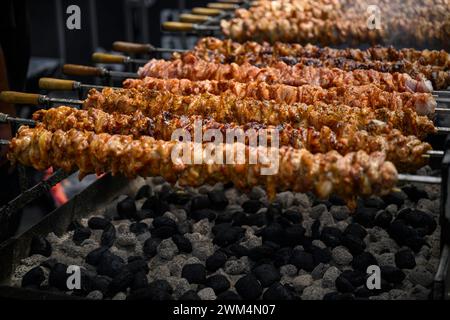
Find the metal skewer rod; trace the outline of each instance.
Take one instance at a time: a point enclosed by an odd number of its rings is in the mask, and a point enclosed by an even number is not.
[[[34,120],[30,119],[22,118],[12,117],[9,115],[4,113],[0,113],[0,123],[18,123],[27,125],[32,126],[33,126],[37,123]]]
[[[399,181],[410,182],[418,183],[437,184],[441,184],[442,182],[442,178],[440,177],[427,176],[423,176],[408,174],[398,174],[398,179]]]
[[[434,156],[439,157],[444,156],[444,151],[442,150],[430,150],[426,152],[428,153],[427,154],[431,156]]]
[[[58,98],[51,98],[45,95],[36,94],[11,91],[4,91],[0,93],[0,101],[13,104],[39,105],[50,105],[54,103],[68,104],[73,105],[81,105],[85,102],[81,100]]]
[[[450,91],[446,90],[434,90],[433,93],[439,95],[450,96]]]
[[[448,97],[439,97],[439,96],[435,98],[436,102],[441,103],[450,103],[450,97],[446,98]]]
[[[450,114],[450,108],[441,108],[437,107],[439,108],[435,108],[435,112],[437,113],[446,114]]]
[[[10,141],[9,140],[1,139],[0,140],[0,145],[9,145],[10,143]]]
[[[448,127],[435,127],[437,131],[438,134],[450,134],[450,128]]]
[[[151,54],[156,52],[165,53],[181,53],[189,51],[182,49],[162,48],[155,48],[153,45],[149,44],[138,43],[121,41],[117,41],[113,43],[112,47],[114,51],[133,54]],[[185,21],[187,22],[196,23],[193,21]],[[199,17],[198,15],[195,17]]]

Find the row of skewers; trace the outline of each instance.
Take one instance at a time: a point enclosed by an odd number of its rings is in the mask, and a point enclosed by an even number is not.
[[[435,127],[432,120],[436,112],[446,112],[447,108],[438,108],[437,103],[445,102],[448,96],[446,90],[434,91],[430,81],[430,74],[385,73],[371,69],[345,69],[299,65],[292,66],[279,61],[281,43],[266,50],[264,55],[272,55],[267,66],[255,66],[262,61],[249,49],[241,49],[239,54],[231,53],[238,48],[257,48],[254,43],[237,44],[232,42],[208,39],[200,42],[194,50],[176,55],[169,61],[152,59],[131,79],[124,80],[124,89],[114,88],[92,89],[85,101],[64,101],[83,105],[81,110],[64,106],[36,112],[32,120],[22,119],[24,123],[35,124],[36,128],[22,127],[10,144],[9,159],[40,170],[53,166],[69,171],[80,169],[80,175],[110,171],[132,177],[139,175],[161,175],[171,182],[177,181],[181,184],[198,185],[208,182],[231,181],[241,188],[246,189],[259,184],[266,185],[272,196],[278,190],[312,191],[324,198],[334,193],[350,201],[357,195],[386,194],[396,184],[398,177],[396,167],[403,171],[413,171],[426,163],[427,157],[434,154],[429,144],[422,140],[427,136],[447,129]],[[169,140],[176,129],[185,129],[193,135],[197,121],[203,133],[210,128],[226,130],[270,129],[280,133],[280,148],[276,150],[279,161],[279,171],[273,175],[261,175],[262,164],[189,164],[171,161],[171,155],[177,143]],[[390,60],[396,55],[409,62],[429,68],[440,68],[443,74],[449,71],[445,52],[404,50],[374,50],[354,52],[352,54],[372,63]],[[53,102],[49,97],[2,92],[0,97],[3,101],[32,103]],[[66,66],[65,71],[72,74],[115,75],[112,71],[91,67]],[[71,89],[82,84],[70,81],[42,79],[42,87],[49,89]],[[244,148],[247,155],[253,151],[244,141],[229,143],[220,140],[223,152],[229,149]],[[231,56],[247,58],[226,65],[226,52]],[[188,152],[194,153],[195,143],[185,142]],[[350,55],[348,50],[336,51],[336,56]],[[270,152],[271,148],[258,148],[263,154]],[[5,121],[22,121],[5,116]],[[323,59],[325,50],[314,59]]]
[[[269,0],[245,1],[222,1],[231,3],[210,3],[207,8],[194,8],[191,13],[180,14],[180,22],[170,21],[163,23],[163,28],[168,31],[202,33],[219,33],[238,42],[251,41],[266,42],[312,43],[324,46],[337,45],[348,45],[356,47],[363,45],[384,45],[411,46],[423,48],[440,48],[449,49],[447,40],[450,34],[450,2],[446,0],[397,0],[391,1],[381,0],[371,1],[361,0],[355,1],[317,0],[289,0],[273,1]]]
[[[392,44],[414,45],[428,48],[437,44],[444,44],[450,35],[450,2],[446,0],[431,0],[427,1],[415,0],[380,0],[372,1],[360,0],[356,1],[348,0],[344,1],[330,0],[294,0],[272,1],[262,0],[252,2],[249,8],[239,8],[235,10],[233,19],[221,19],[221,31],[225,36],[240,42],[251,40],[256,41],[310,43],[325,45],[349,44],[357,46],[364,43],[385,45]]]

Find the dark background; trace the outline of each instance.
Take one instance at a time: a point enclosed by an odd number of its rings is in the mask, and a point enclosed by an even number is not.
[[[57,20],[58,16],[62,19],[65,42],[64,48],[66,57],[65,62],[84,64],[89,64],[92,52],[98,49],[93,42],[92,32],[96,27],[98,31],[98,46],[109,51],[113,42],[117,40],[133,40],[138,42],[142,40],[140,28],[142,2],[149,4],[146,10],[148,14],[148,39],[151,44],[159,46],[161,42],[161,11],[170,9],[169,16],[169,20],[175,20],[177,15],[185,8],[185,10],[197,6],[205,6],[208,1],[162,0],[145,1],[137,0],[133,1],[121,0],[40,0],[36,1],[28,1],[31,27],[31,56],[38,57],[65,58],[60,56],[60,50],[58,46],[58,25]],[[81,30],[68,30],[65,26],[67,17],[66,8],[73,3],[81,8]],[[134,8],[132,16],[133,22],[132,39],[127,36],[126,21],[126,10],[127,4]],[[89,2],[94,2],[96,15],[91,13]],[[60,3],[62,9],[59,13],[56,2]],[[91,16],[95,22],[97,26],[91,25]]]

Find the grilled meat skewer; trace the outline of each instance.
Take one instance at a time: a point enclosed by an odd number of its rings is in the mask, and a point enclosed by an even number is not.
[[[236,63],[240,65],[247,62],[258,67],[269,67],[276,64],[281,61],[289,65],[294,65],[298,64],[315,67],[336,68],[347,71],[360,70],[368,70],[370,69],[385,73],[406,73],[415,79],[424,77],[431,81],[434,89],[446,89],[450,84],[450,71],[438,66],[428,65],[421,65],[416,62],[414,63],[404,60],[393,62],[375,61],[365,62],[361,62],[345,58],[332,58],[320,59],[316,58],[288,56],[276,57],[270,54],[263,54],[259,56],[244,55],[240,56],[232,56],[210,53],[205,55],[197,56],[205,61],[224,64],[229,63]],[[174,54],[175,59],[182,57],[182,54]]]
[[[96,108],[109,112],[117,112],[127,114],[132,114],[139,109],[146,116],[153,118],[166,112],[182,116],[200,115],[206,118],[211,117],[222,123],[234,122],[243,125],[252,122],[256,122],[268,125],[277,125],[289,123],[296,127],[305,127],[312,126],[319,130],[323,126],[327,126],[337,132],[343,123],[351,124],[359,130],[365,130],[370,125],[375,125],[382,121],[393,128],[399,129],[405,135],[415,135],[422,139],[428,134],[436,132],[433,122],[425,116],[418,116],[414,110],[410,109],[390,110],[386,108],[375,109],[351,107],[344,105],[331,105],[320,103],[310,105],[299,103],[289,104],[278,104],[272,101],[262,101],[248,98],[241,99],[232,94],[225,94],[218,96],[209,94],[193,95],[188,96],[176,95],[169,92],[160,92],[151,90],[131,89],[114,90],[106,87],[100,92],[94,89],[91,90],[84,104],[85,109]]]
[[[423,17],[383,17],[383,28],[377,28],[369,29],[367,24],[368,14],[359,12],[352,12],[337,19],[323,19],[311,17],[303,18],[278,17],[274,19],[270,16],[244,19],[240,18],[235,18],[228,20],[221,20],[221,30],[225,36],[242,43],[249,40],[260,42],[267,41],[273,43],[277,41],[297,43],[317,43],[323,45],[336,45],[345,43],[354,46],[365,44],[381,44],[386,45],[395,43],[402,46],[409,46],[413,45],[427,47],[439,45],[448,47],[447,40],[449,36],[448,25],[448,9],[444,19],[436,20]]]
[[[385,160],[384,154],[380,152],[370,154],[360,151],[343,156],[334,151],[324,154],[312,154],[305,149],[295,149],[287,147],[269,150],[259,147],[260,153],[273,151],[278,160],[278,169],[275,174],[264,175],[262,169],[267,168],[268,164],[248,164],[249,153],[256,150],[239,143],[227,144],[220,144],[226,154],[232,150],[236,152],[241,148],[245,151],[246,159],[245,164],[191,164],[173,158],[171,154],[178,154],[174,147],[180,146],[179,142],[156,140],[150,137],[144,137],[134,140],[132,136],[101,134],[76,130],[51,132],[42,127],[31,129],[25,126],[20,128],[17,136],[11,140],[8,158],[12,163],[19,163],[41,170],[51,167],[60,168],[69,172],[79,168],[81,177],[90,173],[101,173],[110,171],[114,174],[122,174],[130,178],[138,176],[156,176],[160,175],[170,182],[182,185],[198,186],[206,183],[233,182],[238,189],[247,190],[254,186],[262,185],[267,187],[269,195],[273,198],[276,191],[291,190],[298,192],[314,191],[320,198],[326,198],[332,193],[352,201],[357,195],[366,196],[389,193],[397,181],[397,172],[393,164]],[[180,143],[185,147],[189,156],[193,157],[195,145],[191,142]]]
[[[152,59],[144,66],[139,69],[139,74],[142,79],[147,76],[166,79],[175,78],[185,78],[191,80],[234,80],[241,82],[259,81],[271,84],[283,84],[295,86],[299,86],[307,84],[320,86],[324,88],[337,87],[348,85],[357,85],[373,84],[385,91],[414,92],[432,92],[433,88],[429,80],[416,80],[403,73],[382,73],[372,70],[364,70],[344,71],[339,69],[319,68],[300,65],[289,66],[281,61],[271,67],[261,68],[245,63],[241,65],[233,64],[220,64],[203,61],[191,54],[185,54],[183,58],[170,61]]]
[[[401,171],[409,171],[420,168],[426,163],[423,156],[427,151],[431,150],[431,146],[427,143],[422,142],[414,136],[403,136],[399,130],[375,130],[375,135],[369,131],[377,128],[368,127],[369,132],[364,130],[355,130],[349,125],[346,129],[344,124],[339,133],[335,133],[328,126],[324,126],[318,131],[312,127],[302,128],[304,127],[294,128],[288,124],[277,126],[268,126],[257,123],[251,123],[244,125],[240,125],[233,123],[221,124],[212,119],[205,119],[200,116],[187,117],[164,114],[152,119],[146,117],[138,110],[132,115],[126,115],[115,113],[109,114],[98,109],[81,110],[63,106],[46,110],[40,110],[34,113],[33,119],[50,131],[75,129],[102,133],[132,135],[136,139],[146,134],[160,140],[172,141],[172,135],[176,129],[185,129],[194,137],[196,121],[198,121],[203,134],[209,129],[219,129],[225,140],[227,132],[248,132],[252,129],[257,133],[260,128],[272,131],[276,130],[279,135],[279,142],[281,146],[289,146],[299,149],[304,148],[313,153],[324,153],[335,149],[341,154],[362,150],[368,153],[379,151],[385,152],[387,161],[392,161]]]
[[[416,0],[403,0],[399,1],[387,0],[357,1],[352,0],[346,1],[318,1],[314,0],[290,1],[278,1],[267,1],[255,3],[248,9],[242,8],[235,10],[234,17],[249,20],[257,20],[265,18],[270,18],[274,19],[285,18],[307,21],[312,18],[324,20],[348,18],[355,14],[364,15],[367,19],[367,7],[370,5],[377,5],[381,15],[385,18],[391,19],[395,18],[400,19],[407,17],[412,21],[416,18],[424,18],[430,20],[441,21],[448,17],[449,2],[445,0],[443,1],[426,1],[421,3]]]
[[[258,57],[264,55],[270,55],[276,58],[283,57],[297,57],[314,58],[322,60],[340,58],[349,59],[364,63],[377,61],[390,62],[399,62],[404,60],[422,65],[429,65],[441,67],[444,71],[450,69],[450,57],[449,53],[443,50],[418,50],[411,48],[396,49],[393,47],[384,47],[376,46],[363,50],[354,48],[338,49],[327,47],[321,47],[310,44],[304,45],[296,43],[289,43],[277,42],[272,45],[266,42],[260,43],[249,41],[243,43],[235,42],[230,39],[223,40],[212,37],[205,37],[198,42],[192,52],[201,57],[206,57],[211,54],[224,56],[233,60],[238,60],[242,57]]]
[[[329,104],[344,104],[353,107],[366,107],[374,109],[385,108],[396,110],[406,108],[414,109],[419,115],[434,115],[437,104],[432,95],[428,93],[390,92],[383,91],[374,85],[356,86],[345,86],[326,89],[316,86],[306,85],[297,87],[280,84],[268,84],[264,82],[251,82],[243,83],[232,80],[226,80],[218,81],[214,80],[192,81],[185,79],[161,79],[150,77],[142,79],[126,79],[123,84],[125,88],[144,88],[170,92],[174,94],[185,95],[207,93],[218,95],[228,91],[241,98],[250,98],[262,100],[273,100],[278,103],[292,104],[296,102],[311,104],[321,102]]]

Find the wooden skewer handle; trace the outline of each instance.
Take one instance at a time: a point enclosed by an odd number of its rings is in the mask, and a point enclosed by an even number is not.
[[[192,31],[194,28],[194,24],[192,23],[180,22],[170,21],[166,21],[168,22],[163,22],[162,27],[164,30],[169,31]]]
[[[7,103],[16,104],[23,104],[38,105],[41,96],[38,94],[27,93],[12,91],[4,91],[0,93],[0,101]]]
[[[49,90],[57,90],[66,91],[74,90],[75,86],[77,82],[73,80],[58,79],[52,78],[41,78],[39,81],[39,87],[40,89]]]
[[[186,13],[180,15],[180,20],[181,22],[194,23],[202,23],[206,21],[210,18],[209,16],[192,14]]]
[[[117,41],[113,43],[113,49],[120,52],[125,52],[129,53],[142,54],[148,53],[154,49],[150,44],[144,44],[128,42],[121,41]]]
[[[63,67],[63,73],[67,75],[78,76],[102,76],[104,71],[100,68],[88,66],[69,64],[65,64]]]
[[[239,7],[235,4],[229,3],[208,3],[207,6],[208,8],[222,10],[234,10],[238,8]]]
[[[224,11],[212,8],[195,7],[192,9],[192,13],[195,14],[211,16],[215,16],[219,15]]]
[[[220,3],[224,3],[235,4],[240,4],[244,2],[244,0],[217,0],[219,4]]]
[[[122,55],[117,55],[97,52],[92,54],[92,60],[97,63],[114,64],[120,64],[125,62],[126,61],[126,57]]]

